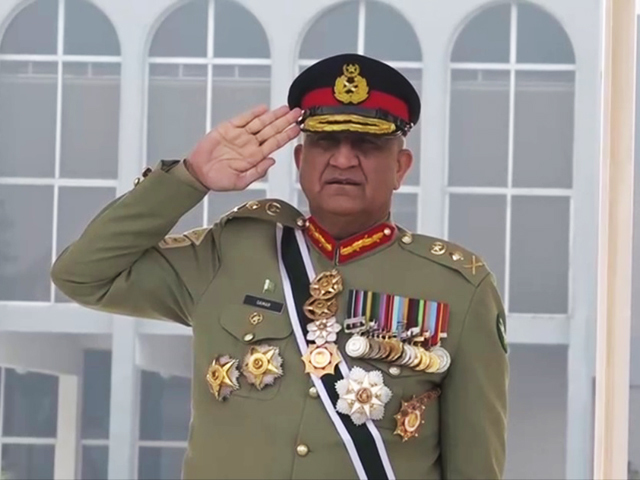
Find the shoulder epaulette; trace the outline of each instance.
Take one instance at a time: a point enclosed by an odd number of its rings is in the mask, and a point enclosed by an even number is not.
[[[265,199],[261,200],[252,200],[236,207],[226,214],[221,217],[220,224],[223,225],[230,220],[238,218],[251,218],[263,220],[270,222],[276,222],[286,226],[294,227],[303,225],[304,217],[300,211],[288,203],[278,199]]]
[[[456,270],[461,274],[471,283],[476,286],[488,275],[492,274],[480,256],[454,243],[440,239],[419,234],[415,234],[399,228],[399,232],[401,236],[399,243],[404,249],[414,254],[440,264],[448,268]]]

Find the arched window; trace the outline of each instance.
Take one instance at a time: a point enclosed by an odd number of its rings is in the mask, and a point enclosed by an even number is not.
[[[353,52],[370,56],[386,62],[400,70],[412,83],[420,94],[422,79],[422,55],[418,39],[411,25],[395,8],[382,2],[363,0],[350,0],[330,8],[317,18],[307,31],[302,41],[299,53],[298,69],[299,73],[316,61],[336,54]],[[407,137],[407,144],[412,150],[415,156],[414,164],[405,181],[405,185],[394,195],[393,208],[393,220],[404,227],[414,231],[418,229],[418,201],[420,170],[420,141],[419,126]],[[305,199],[298,188],[297,205],[305,212],[308,208]]]
[[[571,42],[559,22],[540,8],[530,3],[515,2],[496,5],[480,12],[467,23],[457,37],[451,53],[447,207],[448,237],[467,246],[481,254],[495,274],[509,312],[517,314],[567,315],[569,311],[569,279],[573,168],[575,60]]]
[[[48,280],[51,261],[71,242],[104,204],[114,197],[117,182],[118,126],[120,86],[120,48],[115,30],[105,15],[92,4],[84,0],[38,0],[19,10],[5,28],[0,41],[0,136],[0,215],[2,250],[0,257],[0,301],[66,301]]]
[[[260,103],[270,105],[270,51],[266,34],[258,21],[246,8],[231,0],[193,0],[170,12],[157,29],[151,42],[149,54],[149,85],[147,115],[147,163],[152,166],[162,159],[183,159],[203,135],[218,124]],[[199,226],[212,224],[223,214],[245,201],[265,197],[267,184],[263,181],[252,184],[246,191],[220,194],[210,193],[206,200],[181,219],[173,231],[182,231]]]

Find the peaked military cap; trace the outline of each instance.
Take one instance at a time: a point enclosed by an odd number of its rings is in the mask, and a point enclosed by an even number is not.
[[[372,58],[356,54],[342,54],[321,60],[303,71],[294,81],[289,90],[288,103],[290,108],[300,107],[304,112],[299,122],[302,130],[306,132],[334,132],[347,131],[383,135],[406,135],[417,122],[420,114],[420,99],[417,92],[405,76],[387,64]]]

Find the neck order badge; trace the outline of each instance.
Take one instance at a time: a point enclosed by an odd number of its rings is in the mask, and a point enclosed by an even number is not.
[[[321,377],[310,375],[327,412],[345,446],[360,479],[396,479],[383,441],[376,427],[370,419],[365,421],[363,425],[357,425],[345,415],[339,415],[335,407],[345,398],[339,396],[336,386],[341,380],[340,386],[344,386],[344,380],[352,380],[361,373],[358,368],[351,371],[341,354],[337,352],[341,359],[334,373],[324,373]],[[305,355],[309,349],[305,332],[308,319],[304,306],[308,299],[311,283],[315,275],[303,233],[278,224],[276,232],[279,264],[289,315],[301,355]]]

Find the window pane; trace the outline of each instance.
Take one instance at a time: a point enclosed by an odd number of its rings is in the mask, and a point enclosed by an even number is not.
[[[513,197],[512,204],[512,227],[510,281],[510,311],[520,313],[533,313],[562,314],[568,311],[569,228],[570,216],[570,202],[568,198],[560,197],[522,197]]]
[[[190,394],[190,380],[182,377],[165,377],[155,372],[142,371],[141,378],[140,440],[167,440],[176,441],[187,440],[191,413]]]
[[[111,201],[115,198],[116,192],[114,188],[74,187],[60,187],[59,195],[57,241],[57,255],[78,238],[95,215]],[[69,301],[68,297],[56,289],[56,301]]]
[[[304,36],[299,55],[300,59],[312,59],[316,60],[326,57],[347,52],[357,52],[358,18],[358,1],[347,1],[329,9],[314,22]]]
[[[168,75],[168,68],[156,70],[155,65],[150,65],[148,120],[148,163],[153,166],[161,159],[180,159],[188,155],[198,141],[205,133],[206,121],[206,67],[193,65],[189,72],[194,75],[188,77],[184,76],[178,77],[178,65],[172,76]]]
[[[52,257],[52,219],[53,187],[45,186],[18,186],[4,185],[0,190],[0,237],[3,247],[0,251],[0,300],[45,301],[50,300],[50,269]]]
[[[211,225],[219,220],[221,216],[227,213],[237,206],[249,201],[264,199],[266,196],[266,191],[261,189],[250,189],[236,192],[210,192],[207,199],[209,207],[208,223]]]
[[[0,47],[0,52],[4,54],[56,54],[57,32],[58,2],[51,0],[39,0],[27,5],[11,20],[4,33]]]
[[[410,149],[414,156],[414,162],[404,181],[404,185],[409,185],[416,186],[420,184],[421,156],[421,138],[420,134],[421,122],[407,135],[406,148]],[[411,83],[419,94],[421,94],[422,84],[422,69],[401,69],[400,71]]]
[[[572,188],[572,175],[574,132],[574,101],[575,85],[573,72],[517,72],[516,77],[515,116],[514,133],[514,187]]]
[[[85,0],[65,0],[65,20],[64,53],[71,55],[105,55],[120,56],[120,51],[118,38],[113,26],[107,16],[94,5]]]
[[[217,65],[213,67],[213,77],[214,75],[212,98],[212,128],[222,122],[226,121],[235,116],[260,104],[270,105],[270,67],[263,67],[255,66],[250,70],[243,69],[233,66],[220,69]],[[234,78],[224,78],[230,75],[229,68],[235,69]]]
[[[215,23],[214,28],[214,56],[219,57],[250,58],[270,58],[270,53],[268,40],[260,22],[244,7],[235,1],[231,0],[216,0],[214,16]]]
[[[508,449],[504,479],[556,479],[565,478],[567,407],[567,346],[547,345],[511,345],[509,356],[510,370],[509,396]],[[507,325],[507,330],[517,327]]]
[[[3,447],[2,472],[10,479],[49,480],[54,478],[54,461],[55,449],[54,445],[23,445],[5,444]]]
[[[207,21],[208,13],[207,0],[192,0],[173,10],[161,24],[154,35],[150,50],[150,57],[206,57]]]
[[[82,480],[102,480],[108,478],[108,446],[82,446],[82,471],[81,475]]]
[[[391,213],[393,222],[398,225],[412,232],[417,232],[418,216],[418,195],[411,193],[395,193],[392,200],[392,208]]]
[[[64,64],[61,145],[61,177],[114,179],[117,177],[118,156],[118,139],[120,92],[120,65],[75,64]]]
[[[182,464],[185,453],[185,449],[176,448],[142,447],[139,450],[138,473],[139,480],[173,480],[181,477]]]
[[[509,73],[500,71],[478,71],[452,70],[450,110],[449,153],[449,184],[453,186],[507,186],[508,164],[509,100]]]
[[[365,3],[365,54],[386,61],[421,61],[422,57],[419,42],[414,29],[399,11],[387,4],[375,1]]]
[[[452,242],[456,243],[478,255],[496,277],[500,292],[504,292],[505,258],[506,228],[506,197],[498,195],[481,195],[451,194],[450,198],[449,213],[449,230],[448,237]],[[465,264],[470,259],[465,259]]]
[[[107,439],[109,435],[111,374],[111,351],[88,350],[84,352],[83,383],[82,422],[82,439]]]
[[[518,22],[517,59],[517,63],[557,63],[574,64],[575,60],[571,42],[561,24],[553,17],[539,7],[528,3],[519,3],[517,7]]]
[[[451,58],[452,62],[500,62],[505,63],[509,61],[510,28],[511,5],[506,4],[487,8],[472,18],[459,34],[454,45]]]
[[[203,209],[204,202],[201,202],[194,208],[185,214],[178,222],[171,231],[171,234],[180,234],[195,228],[202,227],[204,218]]]
[[[58,381],[56,376],[30,372],[21,374],[12,369],[7,369],[6,373],[3,435],[11,437],[33,437],[54,438],[56,433],[58,398]]]
[[[42,72],[43,67],[49,67],[52,73],[35,73],[36,64],[23,62],[0,62],[0,111],[8,113],[0,116],[0,176],[49,177],[53,177],[55,166],[55,150],[57,70],[56,63],[39,64],[39,71]]]

